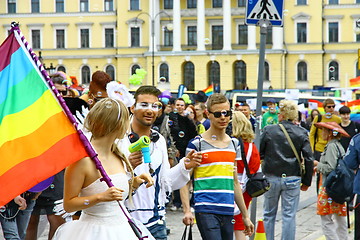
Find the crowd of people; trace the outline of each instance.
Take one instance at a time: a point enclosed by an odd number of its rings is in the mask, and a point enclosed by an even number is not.
[[[248,178],[243,164],[246,160],[251,175],[262,171],[270,183],[270,188],[264,195],[263,216],[267,240],[275,239],[275,222],[280,200],[282,212],[282,240],[294,240],[296,233],[296,211],[299,203],[300,191],[307,191],[311,184],[313,175],[316,171],[318,200],[316,213],[321,216],[321,226],[326,239],[347,239],[346,204],[355,209],[355,239],[360,239],[358,199],[353,203],[340,204],[331,200],[327,194],[324,184],[327,175],[336,168],[338,156],[345,156],[344,160],[355,172],[360,165],[359,123],[350,120],[350,109],[345,105],[335,112],[335,102],[331,99],[326,99],[323,104],[325,114],[314,108],[307,119],[300,113],[295,102],[283,99],[278,103],[273,99],[267,99],[267,111],[257,120],[246,102],[235,103],[233,109],[228,99],[221,93],[215,93],[209,96],[200,91],[190,103],[181,98],[160,98],[162,92],[154,86],[140,86],[133,95],[116,90],[108,85],[115,82],[104,71],[96,71],[92,76],[88,91],[84,91],[80,97],[75,97],[62,73],[50,76],[57,90],[64,98],[71,112],[76,115],[96,152],[103,167],[112,180],[114,187],[107,187],[93,161],[87,157],[76,162],[54,176],[54,180],[46,190],[37,193],[25,192],[0,209],[0,221],[5,239],[36,239],[38,234],[39,215],[46,215],[50,226],[48,239],[120,239],[139,239],[133,226],[128,222],[135,224],[138,231],[149,239],[166,240],[169,233],[165,218],[167,210],[183,210],[184,214],[182,221],[186,225],[197,223],[202,239],[210,240],[229,239],[243,240],[254,233],[254,224],[250,221],[248,209],[252,199],[245,188]],[[143,136],[148,136],[150,162],[144,161],[144,154],[141,150],[129,151],[134,144],[139,144]],[[261,127],[260,146],[254,144],[256,127]],[[360,194],[360,177],[357,173],[354,193]]]

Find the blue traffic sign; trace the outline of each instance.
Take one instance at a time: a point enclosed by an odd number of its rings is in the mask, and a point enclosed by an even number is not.
[[[283,10],[284,0],[249,0],[247,1],[246,10],[246,24],[250,25],[253,24],[257,24],[259,20],[264,19],[269,20],[273,26],[282,26],[283,24]]]

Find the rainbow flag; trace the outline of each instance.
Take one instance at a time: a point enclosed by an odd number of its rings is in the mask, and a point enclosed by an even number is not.
[[[0,46],[0,163],[0,206],[4,205],[20,194],[26,191],[42,181],[59,172],[67,166],[87,155],[79,136],[76,130],[68,118],[30,55],[16,29]]]
[[[350,79],[350,87],[360,87],[360,76],[357,77],[352,79]]]
[[[202,91],[207,95],[205,96],[209,96],[212,95],[214,91],[213,84],[212,84],[205,89]]]

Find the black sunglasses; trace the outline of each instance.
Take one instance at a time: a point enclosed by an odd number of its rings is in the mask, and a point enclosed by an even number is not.
[[[335,108],[335,105],[329,105],[327,106],[325,107],[327,108]]]
[[[230,110],[224,110],[220,111],[214,112],[209,111],[209,113],[213,114],[215,118],[220,118],[221,116],[228,117],[232,114],[232,111]]]
[[[58,90],[59,93],[63,96],[67,95],[68,93],[68,91],[66,90]]]

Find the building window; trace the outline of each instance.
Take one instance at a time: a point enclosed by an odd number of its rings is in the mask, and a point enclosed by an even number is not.
[[[113,5],[113,0],[105,0],[104,4],[106,4],[104,6],[104,10],[107,11],[113,11],[114,10]]]
[[[216,61],[211,61],[209,64],[208,73],[209,85],[213,84],[214,86],[216,85],[220,85],[220,66],[218,62]]]
[[[41,48],[40,39],[40,30],[31,30],[32,38],[32,48],[35,49],[39,49]]]
[[[112,28],[105,28],[105,47],[110,48],[114,47],[114,29]]]
[[[246,7],[246,0],[238,0],[238,7]]]
[[[360,42],[360,33],[358,34],[356,34],[356,42]],[[359,1],[360,1],[360,0],[359,0]]]
[[[360,76],[360,69],[358,67],[359,62],[357,60],[355,68],[356,77],[359,76]],[[359,1],[360,1],[360,0],[359,0]]]
[[[109,75],[112,80],[115,80],[115,70],[113,66],[112,65],[108,65],[105,70],[105,72]]]
[[[60,71],[66,73],[66,68],[63,66],[58,66],[57,70],[55,71],[59,72]]]
[[[297,81],[307,81],[307,65],[304,61],[300,61],[297,66]]]
[[[337,62],[335,61],[331,61],[329,64],[329,68],[328,72],[329,76],[329,81],[339,81],[339,66]]]
[[[188,26],[187,31],[188,31],[187,36],[188,34],[188,45],[191,46],[196,46],[197,44],[197,26]]]
[[[39,13],[40,11],[40,5],[39,0],[31,0],[31,12],[34,13]]]
[[[141,68],[140,67],[140,66],[136,64],[132,66],[131,69],[131,75],[136,74],[136,70]]]
[[[356,0],[356,3],[359,4],[360,2],[360,0]]]
[[[164,0],[164,9],[173,9],[173,0]]]
[[[60,49],[65,48],[65,30],[63,29],[57,29],[56,32],[56,48]]]
[[[56,0],[56,12],[61,13],[65,12],[64,11],[64,0]]]
[[[173,32],[167,29],[165,29],[164,32],[164,46],[173,46]]]
[[[338,5],[339,3],[339,1],[337,0],[329,0],[329,5]]]
[[[222,8],[222,0],[213,0],[213,8]]]
[[[188,9],[193,8],[197,8],[197,0],[187,0],[187,7]]]
[[[331,43],[335,43],[339,41],[339,37],[338,35],[339,29],[338,31],[339,25],[338,27],[338,22],[329,22],[328,25],[329,31],[328,29],[329,37],[329,42]]]
[[[234,83],[235,89],[239,89],[242,90],[246,88],[247,87],[246,78],[246,64],[244,61],[240,60],[241,61],[236,61],[233,66],[234,74]]]
[[[272,42],[272,28],[267,28],[266,43],[267,44],[272,44],[273,40]]]
[[[300,43],[306,43],[307,41],[307,24],[305,23],[297,23],[297,42]]]
[[[7,4],[8,6],[8,13],[16,13],[16,0],[8,0]]]
[[[87,66],[83,66],[81,70],[81,75],[82,83],[85,84],[89,84],[90,82],[90,68]]]
[[[81,38],[80,36],[81,42],[81,48],[88,48],[90,47],[89,42],[89,29],[81,29],[80,32]]]
[[[297,0],[297,5],[307,5],[307,0]]]
[[[191,62],[185,62],[183,66],[183,82],[187,89],[193,91],[195,86],[195,67],[193,63]]]
[[[270,81],[269,67],[269,63],[265,61],[264,64],[264,71],[265,69],[264,74],[264,81]]]
[[[247,25],[238,25],[238,44],[247,44],[248,42],[248,30]]]
[[[140,5],[139,0],[130,0],[130,10],[140,10]]]
[[[139,47],[140,45],[140,28],[136,27],[132,27],[131,30],[131,47]]]
[[[220,26],[212,26],[212,49],[214,50],[218,50],[223,48],[223,27],[222,25]]]
[[[164,63],[163,62],[160,66],[160,78],[164,78],[167,80],[164,82],[169,82],[169,69],[168,64]]]
[[[80,0],[80,12],[87,12],[89,11],[89,7],[88,0]]]

